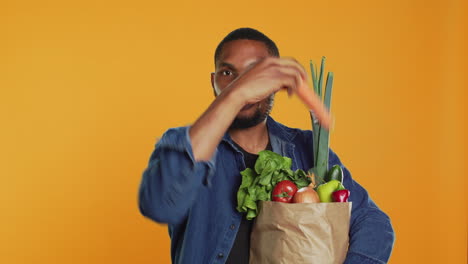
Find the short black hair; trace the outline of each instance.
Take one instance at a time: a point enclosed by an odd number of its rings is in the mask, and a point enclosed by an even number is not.
[[[222,49],[224,45],[228,42],[241,39],[254,40],[262,42],[266,45],[268,51],[272,56],[279,57],[279,51],[275,43],[268,37],[264,34],[257,30],[252,28],[238,28],[227,35],[218,45],[215,51],[214,60],[215,65],[221,54]]]

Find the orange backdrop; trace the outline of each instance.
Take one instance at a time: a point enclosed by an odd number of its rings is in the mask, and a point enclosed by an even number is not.
[[[0,115],[1,119],[0,196],[0,263],[170,263],[169,240],[166,226],[149,221],[138,213],[137,191],[142,174],[157,138],[168,128],[192,123],[213,100],[209,74],[213,69],[213,52],[218,43],[230,30],[245,26],[257,28],[277,42],[282,55],[295,57],[307,67],[309,58],[319,62],[321,55],[327,56],[328,69],[335,73],[334,97],[332,107],[336,117],[336,128],[331,137],[331,145],[356,179],[366,187],[377,204],[391,216],[397,237],[391,263],[467,263],[466,145],[467,51],[467,1],[373,1],[187,1],[171,2],[147,1],[7,1],[0,2]],[[288,99],[285,94],[278,94],[272,116],[292,127],[309,128],[310,122],[306,109],[296,98]]]

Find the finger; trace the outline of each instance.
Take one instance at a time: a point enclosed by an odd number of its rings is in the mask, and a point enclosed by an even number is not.
[[[296,67],[290,66],[277,66],[276,69],[277,72],[282,75],[281,78],[288,78],[294,80],[294,86],[290,88],[293,88],[293,91],[297,89],[297,87],[301,86],[304,81],[301,74],[297,69]]]
[[[281,57],[275,62],[281,65],[288,66],[292,66],[297,68],[301,73],[303,80],[309,81],[308,80],[308,76],[307,72],[303,66],[294,58],[290,57]]]
[[[291,67],[279,67],[278,70],[282,77],[283,86],[281,87],[288,89],[288,96],[293,90],[307,107],[312,110],[320,123],[324,128],[329,129],[332,124],[332,119],[331,115],[328,110],[325,106],[322,101],[313,91],[308,85],[307,82],[303,81],[295,68]]]
[[[285,57],[281,57],[281,59],[289,60],[296,63],[305,73],[306,71],[302,64],[296,59],[294,57],[284,56]]]
[[[291,97],[293,93],[292,89],[289,88],[287,89],[288,97]]]
[[[283,89],[287,90],[289,96],[291,96],[297,90],[298,84],[300,77],[295,77],[293,73],[287,73],[279,71],[275,74],[277,74],[277,78],[278,84],[275,86],[278,88],[274,88],[275,92],[279,91],[279,90]],[[298,76],[300,75],[295,75]]]

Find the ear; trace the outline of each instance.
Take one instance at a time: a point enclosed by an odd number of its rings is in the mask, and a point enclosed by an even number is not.
[[[217,96],[215,87],[214,82],[215,73],[212,72],[211,75],[211,84],[215,98]]]

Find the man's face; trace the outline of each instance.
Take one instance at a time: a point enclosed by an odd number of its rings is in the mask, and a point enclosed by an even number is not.
[[[272,56],[269,52],[265,44],[259,41],[242,39],[228,42],[224,44],[219,59],[216,64],[216,71],[211,74],[211,80],[215,95],[219,95],[225,87],[229,85],[233,81],[249,67],[252,64],[265,57]],[[255,104],[244,107],[238,114],[231,125],[230,129],[245,129],[256,125],[264,121],[271,111],[273,103],[274,93],[267,98]]]

